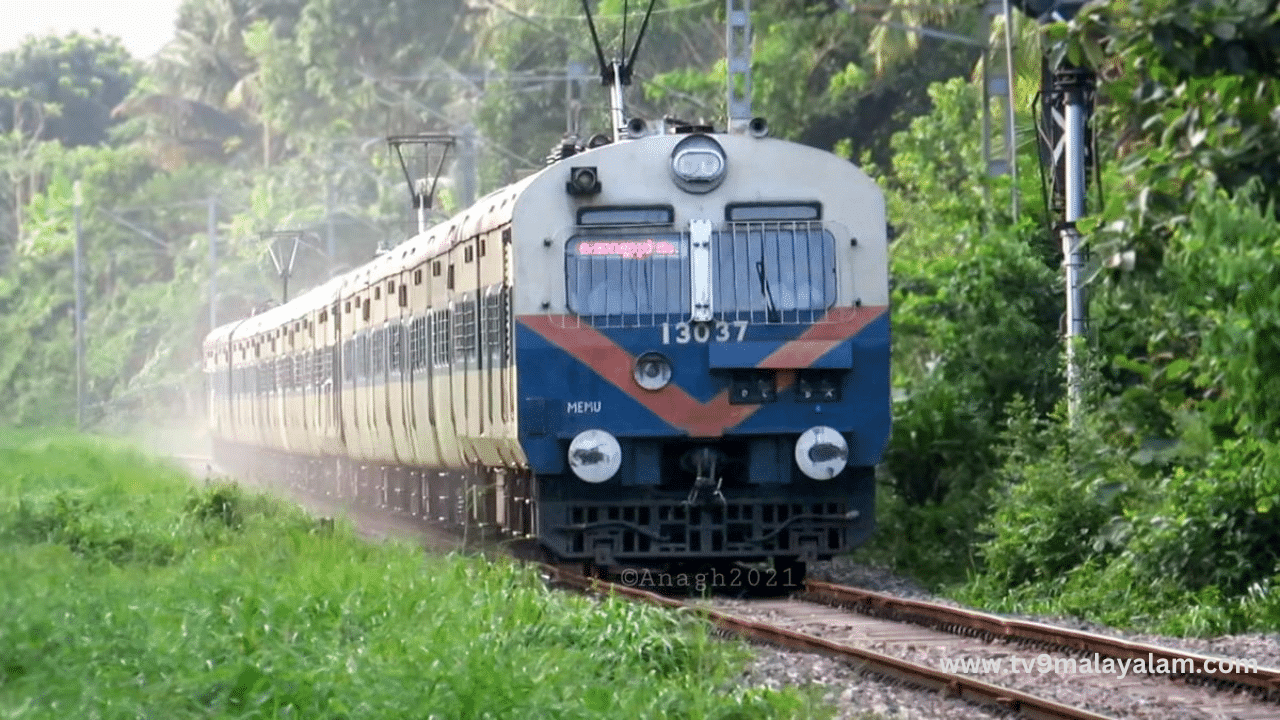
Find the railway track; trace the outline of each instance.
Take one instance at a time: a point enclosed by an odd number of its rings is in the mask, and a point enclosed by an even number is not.
[[[1169,668],[1194,662],[1197,671],[1221,659],[1037,623],[1014,620],[928,602],[907,600],[817,581],[807,582],[805,591],[789,598],[757,601],[721,600],[687,602],[645,590],[589,578],[558,568],[545,566],[544,571],[556,583],[584,592],[619,595],[634,600],[699,613],[724,633],[783,648],[837,658],[881,676],[1022,717],[1085,720],[1114,717],[1280,719],[1280,705],[1273,703],[1280,688],[1280,673],[1274,670],[1137,674],[1108,672],[1066,673],[1057,670],[1082,667],[1082,659],[1128,661],[1127,668],[1140,658],[1150,666],[1163,660]],[[1051,696],[1019,685],[1048,662],[1059,686]],[[1004,672],[956,672],[945,668],[944,656],[950,656],[953,666],[966,659],[975,663],[973,670],[999,662]],[[1018,675],[1015,659],[1024,670]]]

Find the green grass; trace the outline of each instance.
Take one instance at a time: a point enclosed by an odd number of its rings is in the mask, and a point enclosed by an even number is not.
[[[426,556],[405,544],[365,544],[346,525],[316,522],[297,509],[228,485],[195,486],[181,471],[127,449],[80,438],[46,439],[8,434],[0,440],[0,717],[97,718],[506,718],[651,717],[702,718],[806,717],[825,712],[810,693],[737,687],[735,680],[746,654],[741,646],[715,641],[699,621],[649,607],[551,592],[526,568],[475,558]]]

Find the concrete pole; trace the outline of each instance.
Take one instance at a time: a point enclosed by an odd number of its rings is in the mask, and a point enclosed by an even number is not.
[[[334,164],[331,156],[329,171],[325,173],[325,209],[326,231],[327,277],[332,278],[336,267],[336,236],[333,216],[335,191],[333,182]]]
[[[478,191],[477,148],[475,127],[468,123],[463,129],[459,151],[459,170],[461,191],[455,199],[460,209],[469,207],[475,202]]]
[[[1014,49],[1013,16],[1010,0],[1003,0],[1007,93],[1005,109],[1007,115],[1005,137],[1011,182],[1011,207],[1013,220],[1016,225],[1019,218],[1019,191],[1017,157],[1017,134],[1014,86],[1016,79],[1014,63]]]
[[[209,326],[210,330],[217,327],[217,304],[218,298],[217,275],[218,270],[216,226],[217,220],[217,201],[215,197],[209,196],[208,203],[207,225],[209,274],[208,282]]]

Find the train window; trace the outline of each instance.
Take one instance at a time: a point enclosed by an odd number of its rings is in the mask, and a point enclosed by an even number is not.
[[[583,208],[579,210],[577,224],[581,226],[604,225],[668,225],[674,222],[674,209],[670,206],[614,206],[612,207],[599,207]]]
[[[491,288],[485,300],[484,316],[486,345],[485,352],[491,367],[499,367],[502,362],[503,332],[503,309],[504,297],[503,290],[498,287]]]
[[[404,330],[404,325],[392,325],[389,329],[390,334],[389,341],[389,358],[390,370],[393,372],[399,372],[404,369],[403,358]]]
[[[417,268],[414,272],[414,285],[421,285],[423,277],[422,270]]]
[[[348,314],[351,312],[351,303],[349,300],[345,302],[345,307],[344,312]]]
[[[486,255],[486,241],[482,238],[479,242],[479,255],[482,257]]]
[[[464,250],[464,262],[468,263],[473,261],[473,249],[471,246],[467,246]]]
[[[446,367],[450,364],[451,341],[451,321],[448,310],[437,310],[435,314],[432,330],[433,334],[433,364],[437,367]]]
[[[502,240],[504,244],[511,243],[511,230],[509,227],[502,230]]]
[[[369,321],[371,314],[371,305],[370,301],[367,297],[363,302],[363,321]]]
[[[388,281],[387,292],[389,296],[395,292],[396,288],[396,284],[394,280],[390,280],[392,281]]]
[[[817,222],[782,221],[731,225],[729,230],[712,234],[715,312],[759,314],[759,322],[808,322],[834,303],[837,292],[834,237]],[[570,237],[566,247],[566,291],[570,311],[586,316],[685,314],[690,306],[690,271],[686,236],[676,233]]]
[[[748,225],[733,225],[729,230],[713,234],[712,242],[715,306],[718,311],[759,314],[763,322],[805,322],[813,320],[834,303],[837,291],[835,240],[819,223],[789,222],[770,222]]]
[[[374,289],[374,295],[373,300],[379,300],[381,296],[381,287],[377,285]]]
[[[441,261],[434,261],[432,268],[432,273],[434,277],[439,277],[442,273],[442,265]]]
[[[386,333],[383,328],[374,332],[371,338],[371,366],[373,374],[382,374],[386,369]]]
[[[454,264],[449,264],[446,285],[447,289],[454,289]]]
[[[726,220],[730,222],[779,221],[791,220],[798,221],[815,221],[821,219],[821,204],[817,202],[760,202],[756,203],[731,203],[726,206]]]
[[[409,303],[408,302],[408,295],[407,286],[401,285],[399,289],[399,294],[398,298],[400,307],[407,307]]]
[[[473,359],[476,355],[477,338],[476,315],[476,301],[468,299],[455,303],[453,328],[454,332],[454,362],[461,365]]]
[[[582,236],[570,238],[566,246],[566,286],[570,311],[589,316],[687,313],[690,307],[690,276],[687,239],[677,232],[634,236]]]

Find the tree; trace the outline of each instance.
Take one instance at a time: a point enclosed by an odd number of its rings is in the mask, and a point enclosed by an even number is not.
[[[113,123],[110,111],[129,94],[139,74],[138,66],[116,37],[71,35],[64,37],[50,36],[28,39],[16,50],[0,53],[0,132],[7,133],[16,129],[36,136],[41,140],[58,140],[69,146],[101,144],[108,139],[107,131]]]

